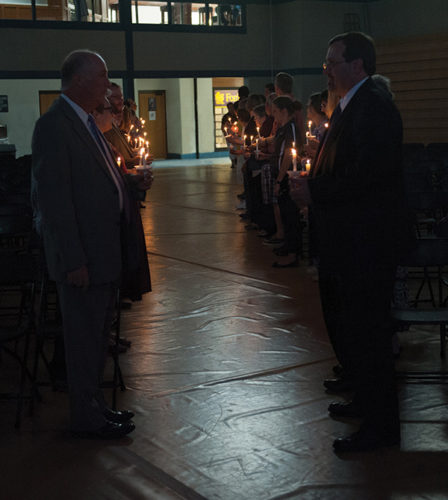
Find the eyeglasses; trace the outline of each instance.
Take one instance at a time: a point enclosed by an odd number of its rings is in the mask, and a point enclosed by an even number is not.
[[[342,60],[344,61],[327,61],[323,62],[322,66],[324,70],[327,70],[332,68],[339,64],[345,63],[346,61]]]

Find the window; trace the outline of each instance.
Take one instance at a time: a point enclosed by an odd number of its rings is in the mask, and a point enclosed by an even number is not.
[[[219,27],[242,27],[243,23],[242,8],[240,4],[201,2],[173,1],[169,0],[165,1],[132,0],[132,22],[135,24],[150,24],[188,26]]]
[[[132,23],[153,24],[168,24],[169,22],[168,6],[167,1],[157,1],[137,0],[133,0],[132,5]]]
[[[207,25],[207,9],[205,3],[179,2],[171,2],[172,24],[195,25]]]
[[[35,0],[35,20],[68,21],[78,21],[102,23],[119,22],[119,0]],[[0,0],[0,19],[33,20],[32,0]]]
[[[210,3],[209,6],[210,25],[217,26],[242,26],[242,19],[241,6],[234,4],[224,4]]]

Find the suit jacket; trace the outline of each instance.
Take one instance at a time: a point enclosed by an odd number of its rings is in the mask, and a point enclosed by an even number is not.
[[[317,227],[318,241],[318,251],[322,265],[332,268],[345,267],[361,270],[368,264],[393,262],[409,244],[411,235],[402,179],[402,124],[400,115],[393,102],[382,94],[370,77],[357,91],[335,124],[331,126],[326,139],[322,141],[312,168],[309,185]]]
[[[58,98],[46,114],[37,121],[33,136],[33,172],[36,199],[42,222],[41,228],[49,271],[51,278],[60,282],[65,280],[67,273],[85,265],[87,265],[91,284],[100,284],[114,281],[119,278],[122,264],[120,234],[121,218],[118,191],[101,153],[91,135],[74,110],[63,98]]]

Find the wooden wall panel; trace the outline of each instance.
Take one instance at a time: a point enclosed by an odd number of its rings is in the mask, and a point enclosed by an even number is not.
[[[446,118],[448,114],[448,35],[434,35],[401,39],[381,40],[377,42],[377,72],[390,78],[397,105],[402,115],[404,127],[404,142],[448,142],[448,122]]]

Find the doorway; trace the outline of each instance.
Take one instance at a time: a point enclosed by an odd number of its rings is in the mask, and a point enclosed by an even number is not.
[[[152,156],[156,159],[167,159],[167,139],[166,116],[166,100],[165,91],[140,91],[138,96],[139,112],[139,117],[145,120],[145,130],[148,134],[150,145],[150,149]]]
[[[53,103],[60,95],[60,91],[39,91],[39,99],[40,113],[41,117],[44,113],[46,113]]]

